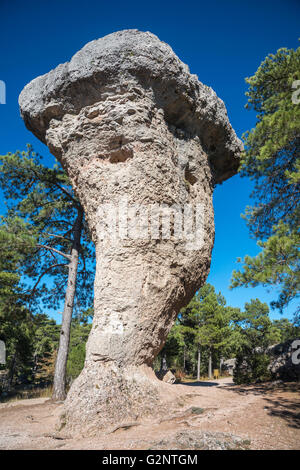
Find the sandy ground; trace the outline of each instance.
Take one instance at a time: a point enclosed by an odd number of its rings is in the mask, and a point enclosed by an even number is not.
[[[178,387],[176,402],[159,418],[137,421],[134,426],[116,429],[112,432],[101,432],[93,437],[87,437],[71,435],[63,431],[57,432],[56,423],[63,406],[44,398],[17,401],[0,405],[0,449],[173,449],[216,449],[231,448],[264,449],[300,449],[300,384],[292,383],[287,384],[279,383],[244,386],[233,385],[230,378],[215,381],[199,382],[182,385],[170,385],[170,387]]]

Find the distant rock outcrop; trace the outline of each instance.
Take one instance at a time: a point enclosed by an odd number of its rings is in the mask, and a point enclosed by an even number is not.
[[[273,345],[264,350],[261,348],[256,348],[256,353],[264,353],[269,359],[269,364],[267,368],[271,380],[294,381],[300,381],[300,339],[293,339],[285,342]],[[228,372],[232,376],[236,367],[237,359],[233,358],[223,362],[223,370]],[[239,365],[241,371],[246,372],[250,366],[246,358]]]
[[[227,372],[229,375],[233,376],[234,369],[236,364],[236,358],[233,358],[223,361],[222,366],[222,370],[223,372]]]
[[[269,369],[271,373],[274,380],[293,381],[300,381],[300,339],[290,340],[284,343],[278,344],[272,346],[268,349],[267,353],[270,358],[270,364]]]

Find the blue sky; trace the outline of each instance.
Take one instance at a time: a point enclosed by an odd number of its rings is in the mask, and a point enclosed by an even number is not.
[[[53,159],[46,147],[37,140],[25,127],[19,115],[18,96],[23,87],[36,76],[46,73],[60,63],[68,61],[83,45],[92,40],[121,29],[135,28],[150,31],[169,44],[177,54],[204,83],[212,87],[226,104],[230,120],[239,137],[245,131],[255,125],[255,114],[244,109],[246,87],[244,78],[253,74],[265,56],[281,47],[298,48],[300,8],[300,0],[259,0],[153,1],[146,3],[139,1],[119,1],[35,0],[0,0],[1,29],[0,80],[5,81],[7,89],[6,105],[0,105],[0,154],[25,148],[26,143],[31,143],[37,151],[45,157],[46,164],[53,164]],[[249,180],[235,176],[216,189],[214,197],[216,236],[210,273],[208,281],[224,294],[229,305],[241,307],[252,298],[258,297],[263,301],[269,302],[276,297],[276,291],[269,292],[264,288],[228,290],[232,270],[237,267],[236,258],[245,254],[254,255],[259,251],[254,240],[250,239],[248,230],[240,215],[251,201],[249,197],[251,186]],[[283,315],[290,318],[295,305],[291,305]],[[279,314],[274,312],[271,317],[280,318]]]

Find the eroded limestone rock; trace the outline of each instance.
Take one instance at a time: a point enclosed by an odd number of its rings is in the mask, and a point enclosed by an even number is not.
[[[67,63],[34,80],[25,87],[20,96],[21,113],[27,127],[46,144],[63,165],[84,208],[96,248],[95,309],[93,325],[87,345],[85,368],[70,390],[65,405],[65,418],[68,425],[102,426],[135,417],[143,413],[152,413],[161,401],[161,388],[170,386],[158,382],[150,366],[161,348],[179,311],[205,281],[209,271],[214,235],[212,195],[214,186],[236,173],[242,144],[230,126],[224,104],[209,87],[202,84],[177,57],[169,46],[149,32],[128,30],[115,33],[89,43]],[[167,212],[169,207],[202,207],[202,242],[191,249],[185,238],[174,237],[174,220],[171,215],[170,236],[132,238],[131,228],[134,220],[130,207],[140,204],[140,214],[152,214],[150,208]],[[126,202],[129,229],[116,239],[101,235],[101,209],[105,203],[116,207]]]

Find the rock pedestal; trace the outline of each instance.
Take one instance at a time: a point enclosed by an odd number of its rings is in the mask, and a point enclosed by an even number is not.
[[[202,84],[177,57],[169,46],[149,32],[128,30],[114,33],[88,44],[73,57],[71,61],[34,80],[25,87],[20,96],[21,113],[27,127],[46,144],[63,165],[84,208],[96,249],[96,271],[93,327],[88,341],[85,366],[81,374],[72,386],[65,404],[65,419],[68,426],[101,427],[152,412],[161,404],[162,387],[169,387],[156,379],[151,367],[154,359],[162,347],[179,310],[191,299],[197,288],[203,285],[209,272],[214,236],[212,195],[215,185],[235,174],[238,168],[241,145],[229,123],[224,104],[209,87]]]

